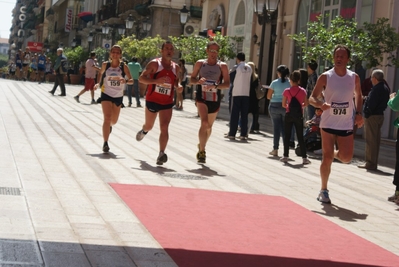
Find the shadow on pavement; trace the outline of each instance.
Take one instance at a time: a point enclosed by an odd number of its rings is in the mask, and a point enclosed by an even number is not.
[[[344,221],[352,221],[354,222],[360,220],[365,220],[368,216],[368,214],[360,214],[355,212],[338,206],[333,204],[323,204],[322,210],[326,211],[323,213],[318,211],[314,211],[314,209],[312,212],[322,215],[332,217],[336,217]]]
[[[335,262],[331,260],[305,259],[276,256],[206,251],[199,251],[184,249],[163,249],[143,247],[103,245],[60,242],[6,239],[1,239],[2,244],[10,244],[3,251],[1,259],[1,263],[10,266],[29,266],[33,267],[44,266],[117,266],[121,267],[152,266],[167,266],[214,267],[225,266],[234,267],[249,266],[253,267],[276,266],[319,267],[317,266],[330,267],[365,267],[370,265],[342,262]],[[176,265],[170,261],[170,257],[174,260]],[[377,266],[387,266],[385,263]]]

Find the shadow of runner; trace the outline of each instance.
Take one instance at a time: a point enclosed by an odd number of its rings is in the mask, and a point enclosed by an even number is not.
[[[360,214],[355,212],[338,206],[333,204],[329,204],[327,205],[323,205],[322,209],[326,212],[323,213],[318,211],[314,211],[314,209],[312,212],[322,215],[332,217],[336,217],[340,219],[341,220],[346,221],[355,222],[359,220],[365,220],[368,216],[368,214]]]
[[[201,168],[197,169],[186,170],[188,171],[188,172],[202,175],[203,176],[211,177],[214,176],[224,177],[227,175],[222,175],[218,174],[218,172],[211,169],[207,166],[205,165],[201,165]]]
[[[137,168],[132,167],[132,169],[147,171],[152,171],[150,172],[156,173],[160,175],[162,175],[169,172],[175,172],[175,170],[166,168],[162,166],[159,165],[153,166],[149,164],[145,161],[141,160],[136,160],[140,162],[140,166],[141,167]]]

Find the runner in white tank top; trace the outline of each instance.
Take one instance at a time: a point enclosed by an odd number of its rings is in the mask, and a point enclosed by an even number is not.
[[[333,68],[323,74],[326,75],[327,83],[324,93],[325,102],[331,104],[331,108],[327,112],[323,112],[321,117],[320,128],[326,128],[338,130],[346,130],[353,131],[353,126],[355,111],[353,99],[355,84],[356,73],[349,70],[347,70],[344,76],[338,76]]]
[[[333,58],[334,62],[334,68],[322,74],[318,79],[313,92],[309,99],[310,104],[317,108],[321,108],[323,112],[320,123],[322,139],[322,144],[323,156],[320,168],[321,182],[321,189],[317,200],[323,203],[330,204],[329,192],[327,186],[333,160],[335,158],[344,163],[348,163],[352,160],[354,143],[353,132],[354,125],[361,128],[363,125],[363,119],[361,114],[362,106],[362,96],[360,84],[360,79],[358,75],[347,69],[347,65],[350,59],[350,51],[346,45],[337,45],[334,50]],[[336,142],[339,150],[333,150]]]

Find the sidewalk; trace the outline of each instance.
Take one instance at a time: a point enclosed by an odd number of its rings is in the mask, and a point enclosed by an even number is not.
[[[203,166],[196,164],[199,122],[194,101],[184,100],[184,111],[173,111],[167,150],[169,161],[161,168],[154,165],[158,154],[159,121],[141,143],[135,140],[136,132],[141,129],[144,119],[144,108],[126,108],[122,110],[118,123],[113,129],[109,142],[110,154],[102,154],[102,114],[100,105],[90,105],[90,97],[87,93],[80,97],[80,105],[73,98],[83,87],[67,85],[67,97],[51,96],[48,92],[53,85],[27,82],[18,82],[0,79],[0,266],[177,266],[108,183],[164,186],[214,190],[230,192],[282,196],[361,237],[399,256],[399,233],[398,206],[385,200],[393,192],[392,177],[396,151],[391,141],[381,145],[379,170],[375,172],[366,171],[355,166],[363,159],[364,140],[357,138],[355,142],[355,157],[351,164],[333,163],[329,186],[333,205],[325,207],[316,200],[320,185],[319,170],[321,156],[310,155],[311,164],[303,167],[300,159],[291,149],[290,156],[295,160],[289,165],[285,165],[267,154],[272,148],[271,121],[265,115],[260,116],[261,134],[251,135],[248,142],[230,141],[222,137],[227,131],[228,115],[227,104],[223,104],[207,146],[207,164]]]

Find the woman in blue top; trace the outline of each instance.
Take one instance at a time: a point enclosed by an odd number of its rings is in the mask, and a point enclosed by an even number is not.
[[[284,139],[284,119],[286,111],[282,106],[282,101],[283,97],[282,94],[285,89],[290,87],[289,81],[287,77],[289,74],[289,69],[284,65],[280,65],[277,69],[278,79],[272,81],[268,90],[267,97],[270,101],[269,108],[269,113],[271,117],[272,121],[273,129],[273,150],[268,154],[274,156],[278,156],[278,152],[280,136]]]

